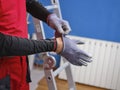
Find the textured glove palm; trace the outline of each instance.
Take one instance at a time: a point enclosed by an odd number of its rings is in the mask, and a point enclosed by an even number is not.
[[[56,14],[50,14],[47,19],[47,22],[49,26],[58,32],[62,34],[68,34],[71,30],[69,23],[65,20],[61,19],[56,16]]]
[[[78,40],[77,42],[70,39],[66,37],[63,37],[63,41],[64,45],[62,52],[59,54],[68,60],[71,64],[79,66],[83,66],[81,65],[87,66],[87,62],[91,62],[92,60],[91,61],[91,56],[90,56],[85,52],[79,49],[77,46]]]

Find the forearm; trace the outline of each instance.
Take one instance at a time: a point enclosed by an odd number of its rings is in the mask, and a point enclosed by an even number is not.
[[[16,37],[2,34],[0,32],[0,56],[15,56],[20,55],[18,56],[27,55],[38,53],[50,51],[55,51],[56,49],[56,45],[57,45],[55,40],[49,40],[51,39],[47,40],[42,40],[38,41],[36,40],[32,40],[21,38]]]
[[[49,14],[51,14],[51,12],[50,12],[40,3],[34,0],[26,0],[26,4],[27,10],[31,15],[45,22],[48,22],[46,20]]]

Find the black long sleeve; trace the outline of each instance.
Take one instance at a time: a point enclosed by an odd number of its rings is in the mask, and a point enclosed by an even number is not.
[[[55,50],[56,41],[52,39],[40,40],[39,41],[35,40],[31,40],[17,37],[13,36],[5,35],[1,33],[0,34],[0,57],[3,56],[17,56],[28,55],[37,53],[51,51]]]
[[[52,13],[48,11],[42,4],[37,1],[33,0],[26,0],[26,4],[27,12],[28,12],[33,16],[45,22],[47,22],[47,18],[49,14],[50,14]]]

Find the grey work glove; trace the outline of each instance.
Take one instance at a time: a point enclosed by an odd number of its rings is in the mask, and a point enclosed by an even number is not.
[[[70,26],[68,22],[68,21],[58,18],[56,14],[50,14],[47,18],[47,23],[48,25],[59,33],[64,34],[68,34],[71,30]]]
[[[77,41],[76,43],[75,39],[74,41],[68,38],[63,36],[62,39],[63,37],[63,44],[64,44],[62,52],[59,54],[65,58],[67,59],[65,60],[68,60],[71,64],[79,66],[83,66],[81,65],[87,66],[87,62],[91,62],[92,60],[91,61],[91,56],[90,56],[85,52],[83,50],[79,50],[81,49],[77,47],[77,43],[80,43]],[[82,44],[81,42],[80,44]]]

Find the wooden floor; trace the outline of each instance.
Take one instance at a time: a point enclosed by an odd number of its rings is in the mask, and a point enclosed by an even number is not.
[[[56,77],[57,86],[58,90],[69,90],[68,87],[67,81],[59,79]],[[91,86],[84,85],[76,83],[76,86],[77,90],[106,90],[108,89],[104,89]],[[43,79],[39,81],[38,86],[36,90],[48,90],[47,83],[46,84],[46,80],[44,77]]]

